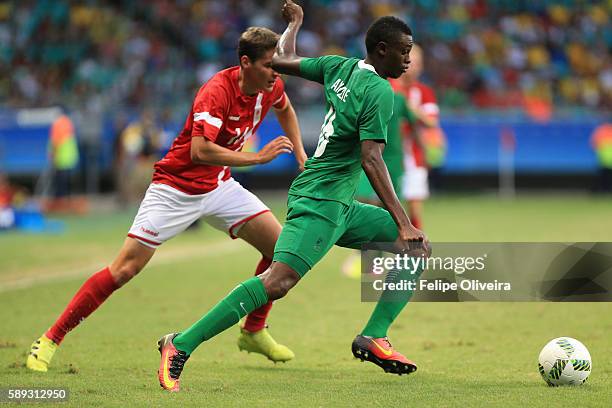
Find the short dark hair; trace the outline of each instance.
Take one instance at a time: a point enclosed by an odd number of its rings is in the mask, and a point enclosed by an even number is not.
[[[244,55],[248,56],[253,61],[255,61],[262,57],[268,51],[275,48],[279,39],[279,35],[268,28],[260,27],[250,27],[241,34],[238,45],[238,54],[239,58]]]
[[[385,16],[377,19],[371,24],[367,31],[365,40],[367,53],[370,54],[374,52],[376,46],[379,42],[394,43],[398,43],[400,34],[412,35],[412,32],[410,28],[405,22],[398,18],[393,16]]]

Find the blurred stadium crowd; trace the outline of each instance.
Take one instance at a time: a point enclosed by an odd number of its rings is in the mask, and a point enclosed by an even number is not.
[[[0,2],[0,99],[5,107],[45,106],[60,103],[72,108],[86,106],[95,112],[107,111],[118,106],[151,106],[160,111],[170,106],[183,116],[197,87],[219,69],[236,63],[236,42],[240,32],[251,25],[267,26],[279,31],[284,27],[279,12],[279,0],[226,0],[197,1],[181,0],[119,1],[22,0]],[[519,107],[531,103],[605,110],[612,106],[612,27],[610,20],[612,1],[531,0],[442,0],[304,0],[305,24],[299,38],[299,50],[306,56],[335,53],[356,56],[363,56],[363,34],[369,23],[379,15],[394,14],[405,18],[413,28],[416,40],[424,47],[426,56],[425,81],[434,87],[443,108],[498,108]],[[321,100],[320,87],[293,80],[288,83],[295,104],[312,104]]]
[[[280,33],[285,27],[279,11],[282,0],[0,0],[0,210],[23,200],[25,190],[12,185],[4,174],[21,177],[39,197],[53,190],[59,209],[78,172],[80,189],[92,195],[107,188],[110,174],[121,205],[140,199],[149,182],[152,164],[167,150],[190,109],[195,91],[218,70],[237,64],[236,46],[240,33],[250,26],[266,26]],[[612,0],[298,0],[305,10],[305,22],[298,38],[298,50],[304,57],[331,54],[364,57],[364,34],[371,21],[382,15],[396,15],[408,21],[424,53],[425,68],[422,81],[433,88],[443,112],[441,116],[451,153],[443,167],[451,174],[491,174],[498,172],[500,146],[510,146],[518,173],[543,172],[550,174],[591,174],[599,170],[598,191],[612,191],[612,42]],[[313,148],[319,135],[323,95],[320,85],[295,78],[286,78],[287,91],[298,111],[305,145]],[[292,161],[277,162],[267,173],[292,174]],[[53,155],[55,143],[70,147],[61,155]],[[0,229],[10,220],[0,211]],[[271,125],[265,137],[276,136]],[[501,136],[512,133],[512,144]],[[67,126],[55,126],[61,118]],[[57,112],[68,115],[56,120]],[[578,178],[576,184],[589,185]],[[80,211],[80,204],[70,210]]]

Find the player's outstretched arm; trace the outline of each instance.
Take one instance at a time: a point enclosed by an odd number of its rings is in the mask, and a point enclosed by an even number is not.
[[[293,145],[294,154],[299,167],[300,171],[304,171],[304,166],[307,156],[302,143],[301,134],[296,113],[288,97],[285,95],[286,101],[285,106],[280,109],[275,109],[276,116],[281,127]]]
[[[296,38],[303,21],[303,12],[302,8],[291,0],[286,0],[281,10],[283,17],[287,23],[287,27],[279,39],[272,63],[273,69],[280,73],[297,76],[301,76],[300,69],[300,62],[302,58],[296,54]]]
[[[193,163],[210,165],[240,167],[268,163],[282,153],[291,153],[293,150],[293,145],[287,137],[281,136],[276,138],[267,144],[259,152],[244,152],[231,150],[217,144],[203,137],[193,137],[191,141],[191,158]]]
[[[383,144],[375,140],[364,140],[361,144],[361,155],[362,167],[368,178],[373,188],[384,205],[391,215],[398,227],[400,243],[404,244],[409,241],[428,241],[423,233],[412,225],[401,204],[397,196],[394,191],[388,170],[382,156]]]

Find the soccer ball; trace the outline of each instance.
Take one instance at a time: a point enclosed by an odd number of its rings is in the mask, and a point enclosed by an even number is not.
[[[538,366],[540,374],[549,386],[572,385],[579,385],[584,383],[590,375],[592,367],[591,358],[588,350],[580,341],[567,337],[560,337],[552,340],[546,344],[540,353]]]

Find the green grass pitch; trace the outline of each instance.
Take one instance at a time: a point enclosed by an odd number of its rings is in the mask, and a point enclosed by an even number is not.
[[[252,275],[258,254],[241,241],[233,241],[209,227],[181,235],[160,248],[151,264],[65,339],[46,375],[27,371],[23,365],[29,344],[51,324],[86,277],[107,264],[120,246],[134,213],[93,214],[83,218],[66,218],[67,232],[62,235],[1,234],[0,241],[0,387],[67,387],[71,394],[68,406],[217,406],[269,407],[274,406],[332,406],[489,407],[612,406],[612,311],[609,303],[410,303],[389,333],[395,346],[420,365],[416,374],[400,377],[386,374],[376,366],[352,359],[350,342],[364,324],[374,304],[360,303],[359,282],[341,276],[339,268],[348,251],[335,247],[286,298],[277,302],[270,317],[271,334],[297,352],[295,361],[274,365],[261,356],[238,352],[236,326],[197,349],[183,371],[181,392],[173,395],[162,391],[155,376],[159,360],[155,342],[161,335],[187,327],[240,281]],[[426,225],[431,241],[579,241],[612,241],[612,204],[610,200],[571,195],[521,196],[512,201],[500,201],[494,196],[437,196],[427,203]],[[593,373],[584,386],[572,388],[548,388],[537,371],[537,356],[542,346],[558,335],[579,338],[589,349],[593,359]],[[284,217],[284,202],[281,196],[262,196],[280,217]]]

